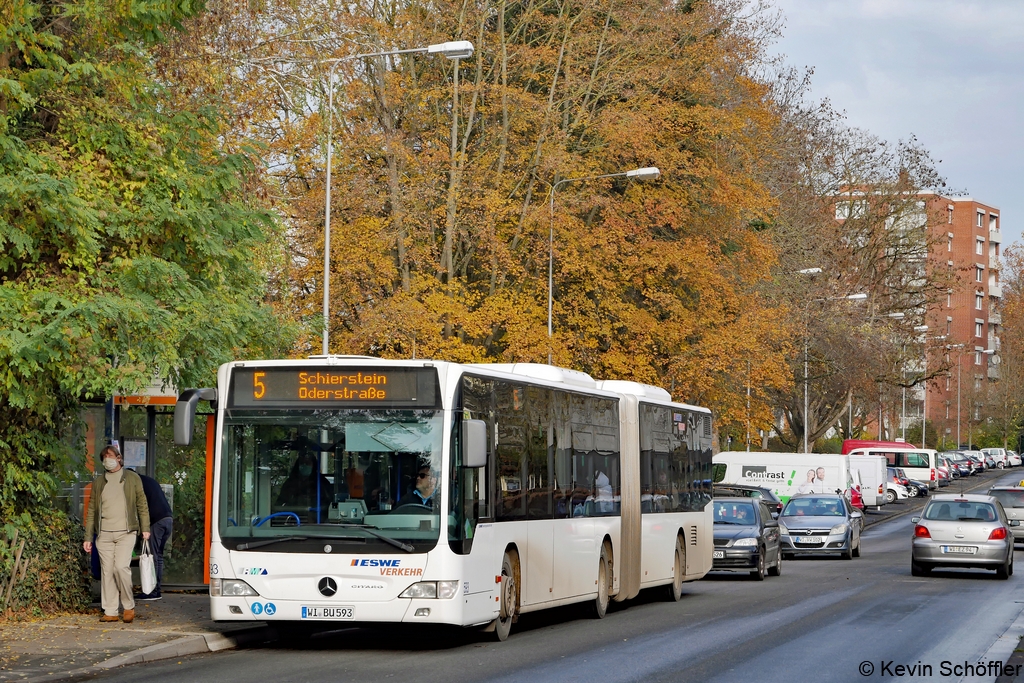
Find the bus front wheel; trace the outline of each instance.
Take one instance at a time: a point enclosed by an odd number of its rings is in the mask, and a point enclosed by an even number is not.
[[[499,641],[505,641],[508,637],[516,617],[518,606],[518,590],[517,573],[518,563],[517,558],[514,559],[511,553],[505,552],[502,563],[499,602],[500,606],[498,618],[494,621],[494,631]]]

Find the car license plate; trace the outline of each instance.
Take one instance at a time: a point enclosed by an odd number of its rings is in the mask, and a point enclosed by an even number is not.
[[[797,543],[816,543],[820,542],[820,538],[816,537],[796,537],[795,539]]]
[[[978,549],[977,547],[969,546],[941,546],[941,553],[956,554],[976,554]]]
[[[713,550],[713,559],[724,559],[724,551],[719,550],[715,550],[714,552]]]
[[[302,606],[301,611],[301,618],[312,620],[354,620],[354,606]]]

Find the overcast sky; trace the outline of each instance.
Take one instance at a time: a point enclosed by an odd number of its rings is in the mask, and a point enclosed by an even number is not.
[[[940,163],[937,167],[951,189],[964,190],[979,201],[999,208],[1005,245],[1020,241],[1024,222],[1024,198],[1019,177],[1024,166],[1024,134],[1019,117],[1024,108],[1024,0],[774,0],[785,16],[784,35],[775,48],[795,67],[814,67],[812,97],[829,99],[836,110],[846,112],[848,122],[893,142],[915,135]]]

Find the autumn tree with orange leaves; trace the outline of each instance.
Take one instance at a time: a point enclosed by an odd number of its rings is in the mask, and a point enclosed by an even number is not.
[[[474,42],[476,54],[458,63],[427,55],[349,60],[335,67],[330,327],[331,352],[470,361],[556,362],[607,378],[630,379],[667,386],[682,400],[714,406],[723,422],[772,423],[765,389],[788,382],[784,358],[789,338],[785,314],[759,290],[777,259],[773,243],[757,230],[774,202],[756,167],[770,151],[776,112],[766,104],[767,87],[751,75],[770,36],[762,31],[763,7],[744,19],[745,2],[530,1],[491,0],[479,3],[217,3],[179,37],[167,56],[176,78],[235,102],[237,117],[224,139],[262,141],[268,196],[289,226],[291,254],[277,284],[280,298],[306,325],[296,354],[319,351],[329,59],[461,39]],[[643,166],[659,166],[662,179],[645,185],[616,179],[562,185],[554,199],[554,337],[546,335],[549,190],[560,179],[607,174]],[[749,381],[760,391],[748,412],[743,386]]]

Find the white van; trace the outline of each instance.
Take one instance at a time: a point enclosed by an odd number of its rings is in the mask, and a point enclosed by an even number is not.
[[[850,459],[850,467],[860,475],[860,492],[865,506],[873,506],[878,509],[887,502],[886,492],[887,470],[887,460],[881,456],[861,456]]]
[[[713,483],[743,484],[770,488],[784,503],[793,495],[801,493],[841,493],[850,496],[849,490],[856,486],[856,479],[850,468],[848,455],[824,454],[731,451],[718,453],[713,458]]]
[[[882,456],[886,459],[888,466],[903,468],[909,479],[926,483],[930,490],[938,488],[937,475],[938,460],[936,449],[922,449],[910,447],[904,449],[889,446],[856,448],[848,453],[851,458],[863,456]]]

